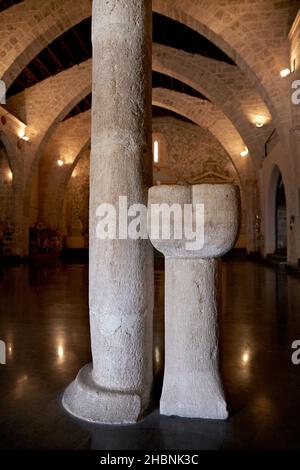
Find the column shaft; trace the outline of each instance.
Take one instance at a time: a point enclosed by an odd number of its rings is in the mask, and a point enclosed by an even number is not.
[[[223,419],[227,417],[226,405],[219,376],[218,359],[218,328],[217,324],[218,308],[218,260],[212,259],[166,258],[165,271],[166,282],[165,291],[165,329],[166,333],[165,344],[165,374],[160,408],[162,414],[188,417],[209,418],[218,418]]]
[[[148,240],[101,240],[96,237],[96,228],[99,221],[96,215],[97,208],[101,203],[112,204],[118,208],[119,196],[127,196],[129,205],[139,203],[146,204],[147,192],[152,163],[151,152],[151,51],[152,11],[150,0],[93,0],[93,91],[92,114],[92,143],[90,177],[90,241],[89,298],[93,369],[86,370],[76,379],[80,382],[92,381],[88,386],[97,389],[99,393],[91,398],[91,409],[80,413],[84,418],[94,421],[117,423],[124,422],[136,422],[148,405],[152,383],[152,336],[153,280],[152,248]],[[66,406],[71,412],[73,406]]]

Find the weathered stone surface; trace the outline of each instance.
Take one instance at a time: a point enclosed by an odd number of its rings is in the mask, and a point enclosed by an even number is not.
[[[204,204],[204,244],[202,248],[198,250],[186,250],[186,245],[187,241],[184,237],[180,240],[173,239],[169,240],[157,239],[151,239],[152,244],[167,257],[204,258],[209,258],[221,256],[231,249],[234,245],[238,234],[240,223],[240,207],[239,188],[231,184],[200,184],[198,185],[165,185],[155,186],[149,189],[149,196],[148,205],[166,203],[170,205],[176,203],[181,205],[188,204]]]
[[[153,0],[153,10],[184,24],[208,38],[229,55],[237,65],[226,63],[159,44],[154,47],[154,69],[180,80],[204,94],[217,108],[214,114],[217,119],[218,108],[233,122],[232,130],[228,132],[228,123],[219,119],[211,122],[210,129],[225,147],[237,165],[242,147],[247,144],[251,158],[255,161],[260,195],[255,196],[261,207],[255,207],[252,195],[256,190],[254,184],[250,187],[248,171],[240,172],[241,180],[247,191],[247,210],[249,217],[247,228],[254,238],[255,216],[261,218],[262,233],[258,240],[254,240],[246,247],[250,251],[261,250],[264,256],[274,249],[274,210],[264,209],[271,206],[270,181],[273,169],[270,164],[278,166],[284,175],[287,196],[288,218],[296,218],[293,229],[288,231],[288,261],[294,265],[298,262],[300,250],[297,195],[299,176],[299,139],[294,131],[299,125],[299,106],[295,106],[287,96],[292,95],[291,83],[299,77],[299,18],[297,1],[283,2],[227,2],[206,0],[200,3],[192,0]],[[43,181],[38,182],[38,164],[45,145],[58,124],[74,106],[92,90],[90,81],[92,61],[88,60],[45,80],[8,99],[6,108],[14,115],[24,118],[31,143],[18,149],[17,170],[22,176],[18,182],[14,172],[14,186],[18,186],[17,208],[19,212],[16,224],[18,250],[12,251],[28,255],[28,226],[38,220],[41,205],[36,188],[43,185]],[[61,0],[49,7],[49,0],[27,0],[1,10],[1,22],[0,75],[8,88],[31,60],[56,38],[91,15],[92,0]],[[179,96],[167,90],[158,92],[160,104],[178,112],[200,124],[202,120],[199,100]],[[264,160],[264,144],[275,126],[278,132],[282,147]],[[0,128],[15,147],[22,124],[15,121],[11,129],[0,122]],[[289,66],[293,73],[284,79],[279,76],[280,70]],[[254,124],[261,117],[266,121],[263,128],[257,129]],[[275,145],[277,139],[272,139],[268,149]],[[2,108],[1,112],[7,117],[6,111]]]
[[[94,0],[93,19],[93,37],[94,57],[93,82],[92,139],[90,198],[90,265],[89,288],[90,316],[93,366],[80,372],[76,380],[64,393],[64,406],[75,415],[96,422],[111,423],[134,422],[142,416],[149,403],[152,381],[152,336],[153,280],[152,248],[147,240],[99,240],[96,236],[96,209],[100,203],[117,204],[119,195],[128,196],[128,205],[146,202],[148,179],[152,165],[151,156],[151,1],[133,0],[129,2]]]
[[[161,414],[197,418],[226,419],[228,415],[218,368],[217,287],[217,259],[198,259],[166,258],[165,269],[165,294],[166,298],[165,307],[165,321],[166,341],[165,345],[166,357],[163,391],[160,403]]]
[[[232,248],[238,235],[240,214],[239,205],[239,192],[236,186],[228,184],[201,184],[192,186],[158,186],[150,188],[148,205],[161,203],[204,204],[204,246],[200,249],[192,252],[186,249],[186,239],[174,240],[151,239],[154,246],[166,256],[165,272],[165,373],[160,408],[161,414],[195,418],[227,419],[228,414],[219,372],[218,357],[218,264],[216,257],[223,255]]]
[[[65,393],[63,399],[63,404],[67,411],[79,418],[83,419],[90,422],[96,422],[106,424],[132,424],[142,417],[141,411],[145,408],[141,396],[132,392],[113,390],[103,388],[93,379],[92,364],[88,364],[80,370],[74,382],[69,387]]]

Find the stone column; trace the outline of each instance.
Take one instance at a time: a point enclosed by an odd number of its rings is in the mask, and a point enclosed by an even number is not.
[[[90,321],[93,364],[85,366],[65,392],[63,402],[65,408],[75,416],[94,422],[107,423],[133,423],[142,417],[149,403],[152,381],[152,323],[153,301],[153,261],[152,248],[148,240],[129,240],[125,239],[99,240],[96,235],[97,218],[96,210],[100,203],[108,203],[118,207],[119,196],[128,196],[128,205],[136,203],[146,203],[148,183],[152,165],[151,146],[151,49],[152,15],[151,0],[93,0],[93,92],[92,115],[92,148],[90,178],[90,248],[89,293]]]
[[[185,204],[192,204],[194,223],[196,204],[204,204],[204,245],[194,250],[188,250],[187,239],[173,239],[174,230],[171,230],[171,240],[163,240],[160,231],[160,239],[155,239],[150,232],[152,244],[166,256],[165,271],[165,369],[162,396],[160,403],[161,414],[195,418],[227,419],[228,414],[219,372],[218,355],[218,262],[216,258],[224,254],[233,247],[238,235],[240,215],[240,208],[238,188],[228,184],[202,184],[193,186],[157,186],[149,189],[149,214],[152,204],[179,204],[183,208]],[[150,216],[150,227],[153,228],[155,221]],[[167,224],[169,219],[162,217],[162,224]]]

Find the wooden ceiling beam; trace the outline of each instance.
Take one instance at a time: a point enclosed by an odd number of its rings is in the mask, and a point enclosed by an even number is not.
[[[24,75],[28,74],[30,77],[32,83],[36,83],[40,81],[38,80],[37,76],[34,73],[29,67],[28,65],[27,67],[25,67],[24,71]],[[23,85],[24,87],[24,84]]]
[[[47,66],[36,56],[34,60],[35,61],[39,64],[41,68],[45,70],[48,76],[51,76],[52,75]]]
[[[73,35],[74,35],[76,39],[79,43],[81,47],[84,51],[86,53],[87,57],[90,57],[91,55],[86,47],[82,41],[80,37],[77,33],[74,28],[72,29]]]
[[[65,70],[65,67],[64,66],[57,57],[54,53],[50,48],[49,45],[46,49],[52,59],[54,59],[62,70]]]
[[[63,46],[73,61],[75,66],[76,63],[78,63],[78,61],[74,56],[68,45],[65,41],[61,40],[61,42]]]

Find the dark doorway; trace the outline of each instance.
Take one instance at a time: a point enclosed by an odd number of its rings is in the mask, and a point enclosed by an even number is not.
[[[276,226],[276,253],[285,257],[286,257],[287,253],[287,221],[286,200],[285,191],[282,177],[280,174],[278,181],[276,193],[276,216],[275,220]]]

